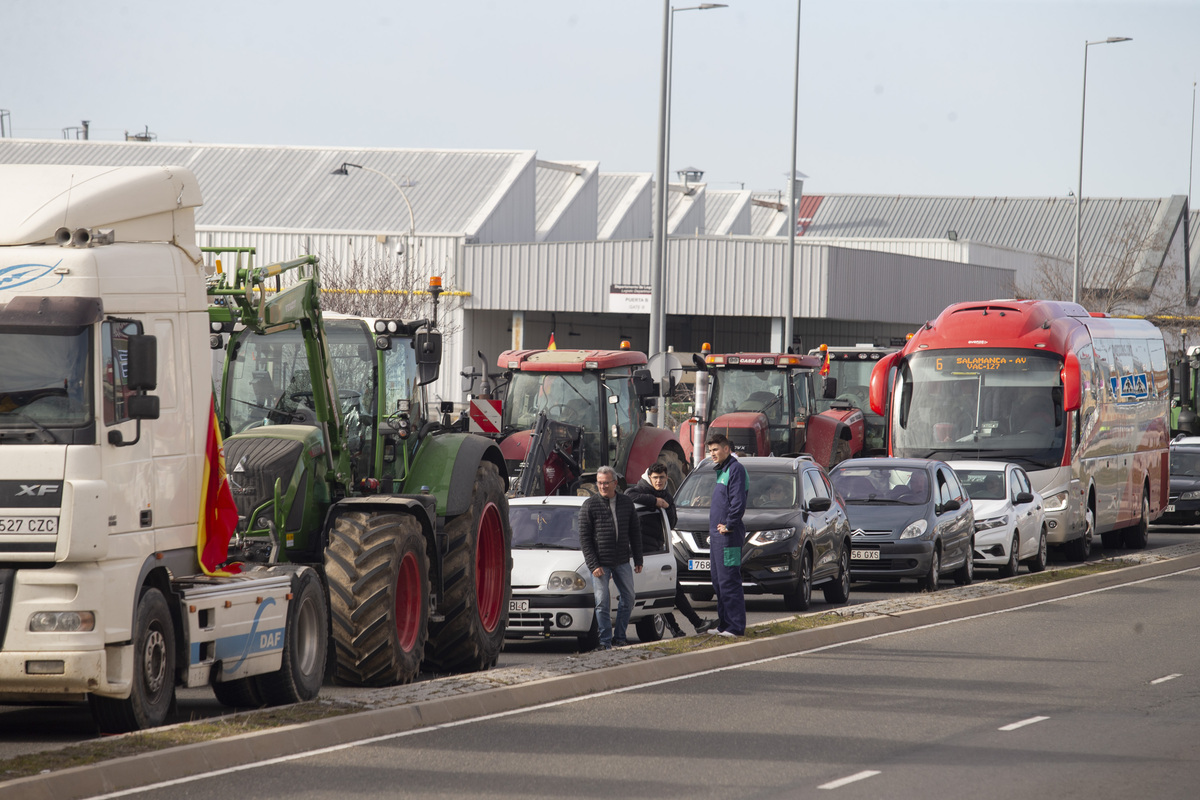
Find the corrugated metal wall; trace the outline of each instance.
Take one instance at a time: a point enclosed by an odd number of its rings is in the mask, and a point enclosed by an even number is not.
[[[598,212],[598,173],[594,170],[572,177],[572,182],[568,191],[561,200],[560,205],[548,215],[544,225],[539,225],[538,237],[539,241],[593,241],[597,239]]]

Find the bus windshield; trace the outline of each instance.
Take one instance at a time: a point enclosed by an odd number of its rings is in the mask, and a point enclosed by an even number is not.
[[[891,413],[894,456],[940,459],[975,457],[1020,463],[1036,469],[1052,468],[1062,463],[1066,425],[1060,381],[1061,358],[1053,354],[1018,350],[941,350],[914,354],[900,365]]]

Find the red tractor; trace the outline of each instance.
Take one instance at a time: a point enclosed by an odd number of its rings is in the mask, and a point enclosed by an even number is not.
[[[697,368],[696,416],[680,427],[680,439],[691,452],[697,426],[707,424],[707,433],[719,432],[725,434],[733,444],[735,452],[755,456],[809,454],[820,464],[830,467],[845,459],[863,454],[865,428],[863,411],[847,402],[832,401],[826,410],[817,413],[817,400],[837,397],[836,380],[818,375],[824,360],[814,356],[776,353],[747,353],[709,354],[706,346],[703,356],[695,356]]]
[[[471,428],[498,440],[512,479],[509,494],[516,496],[567,494],[591,490],[599,466],[613,466],[622,481],[621,488],[636,483],[646,469],[658,460],[667,466],[672,491],[678,486],[689,469],[684,449],[670,431],[646,424],[645,408],[657,393],[643,353],[630,350],[585,350],[559,349],[505,351],[497,362],[503,386],[494,393],[487,391],[471,400]]]

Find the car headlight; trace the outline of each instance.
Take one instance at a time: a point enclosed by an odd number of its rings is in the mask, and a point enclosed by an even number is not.
[[[571,571],[557,571],[550,574],[547,586],[548,589],[554,591],[582,591],[590,588],[586,580],[579,573]]]
[[[1004,515],[975,520],[975,530],[980,531],[993,529],[1001,527],[1007,524],[1008,520],[1007,514]]]
[[[920,537],[925,533],[928,527],[928,522],[924,519],[920,519],[908,525],[901,533],[900,539],[908,539]]]
[[[1048,512],[1056,512],[1066,510],[1069,500],[1069,491],[1064,491],[1044,498],[1044,510]]]
[[[1179,498],[1181,500],[1195,500],[1200,499],[1200,490],[1195,490],[1182,493]]]
[[[781,529],[773,529],[757,531],[753,532],[748,539],[748,543],[761,546],[770,543],[784,541],[792,537],[795,533],[795,528],[785,528]]]

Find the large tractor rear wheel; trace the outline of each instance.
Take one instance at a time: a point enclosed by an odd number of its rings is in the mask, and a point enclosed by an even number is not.
[[[335,653],[334,678],[339,683],[361,686],[385,686],[410,682],[418,674],[427,639],[430,589],[428,556],[419,521],[405,514],[354,511],[339,515],[331,531],[325,559]]]
[[[495,465],[485,461],[478,466],[468,510],[446,523],[447,551],[443,561],[444,597],[439,610],[444,620],[431,625],[426,661],[428,668],[441,672],[460,672],[487,669],[495,664],[502,647],[511,593],[511,529],[503,482]]]

